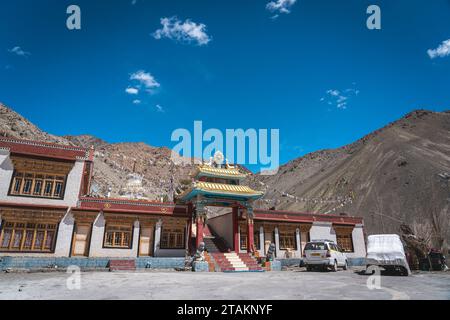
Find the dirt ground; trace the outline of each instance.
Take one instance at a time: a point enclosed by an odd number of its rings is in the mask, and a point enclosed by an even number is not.
[[[190,300],[205,299],[209,300],[258,299],[360,299],[433,299],[450,300],[450,272],[443,273],[415,273],[410,277],[392,276],[380,276],[380,289],[369,289],[366,284],[370,276],[358,274],[355,270],[333,272],[306,272],[300,269],[280,272],[250,273],[203,273],[181,272],[145,272],[123,273],[95,272],[81,273],[79,279],[63,272],[39,273],[0,273],[0,299],[47,299],[80,300],[139,299],[166,299],[170,300],[185,299]]]

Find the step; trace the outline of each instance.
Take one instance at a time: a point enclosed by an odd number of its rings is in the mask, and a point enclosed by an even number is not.
[[[112,271],[135,271],[136,269],[136,264],[135,260],[110,260],[109,263],[109,270]]]

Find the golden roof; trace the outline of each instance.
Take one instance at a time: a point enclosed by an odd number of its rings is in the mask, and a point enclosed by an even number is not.
[[[219,195],[232,195],[245,196],[253,198],[258,198],[263,195],[263,192],[256,191],[247,186],[226,184],[206,182],[196,182],[192,187],[184,191],[180,196],[181,199],[191,197],[188,195],[195,196],[198,192],[203,193],[211,193]]]
[[[210,176],[218,176],[236,178],[244,178],[248,175],[246,174],[241,172],[238,168],[234,167],[222,168],[216,168],[209,165],[199,165],[197,171],[197,175],[201,173]]]
[[[214,192],[227,193],[237,194],[254,195],[262,195],[262,192],[256,191],[247,186],[237,185],[223,184],[219,183],[201,182],[197,182],[195,187],[196,189],[200,189],[204,191]]]

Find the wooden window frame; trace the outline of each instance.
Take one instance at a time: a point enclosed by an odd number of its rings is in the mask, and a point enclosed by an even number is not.
[[[354,245],[353,240],[352,233],[336,233],[336,243],[339,248],[342,249],[342,252],[347,253],[354,253]],[[342,239],[343,237],[349,240],[349,244],[350,248],[347,247],[347,245],[343,245],[342,243]]]
[[[242,232],[242,230],[241,230],[239,235],[240,245],[240,250],[247,250],[248,237],[248,233],[246,232]]]
[[[176,227],[166,227],[168,228],[161,227],[160,244],[160,249],[167,250],[184,250],[186,247],[186,228]],[[169,232],[169,236],[171,234],[175,234],[175,237],[180,235],[181,233],[182,235],[182,246],[176,247],[178,246],[172,247],[170,241],[170,237],[166,246],[163,245],[163,238],[165,230],[184,230],[181,232],[175,232],[173,231]],[[179,241],[175,240],[176,244],[177,243]]]
[[[247,250],[248,237],[248,233],[246,229],[245,232],[240,231],[240,237],[239,235],[240,243],[240,250]],[[260,249],[260,235],[259,228],[258,230],[254,230],[253,235],[254,233],[253,241],[254,239],[253,243],[255,250],[259,251]],[[245,239],[245,241],[242,240]]]
[[[63,200],[65,195],[65,190],[67,183],[67,175],[42,173],[37,172],[19,171],[15,170],[12,175],[8,196],[20,197],[37,198],[41,198],[59,200]],[[31,180],[31,183],[29,192],[25,193],[24,189],[26,185],[26,180]],[[40,193],[38,194],[35,193],[36,181],[41,183],[40,189]],[[55,195],[56,191],[56,186],[59,182],[61,185],[60,195]],[[47,186],[47,183],[51,183],[51,192],[47,195],[45,191]],[[16,191],[17,181],[20,181],[19,191]]]
[[[284,250],[283,251],[290,249],[288,250],[297,250],[296,231],[280,231],[280,229],[278,233],[279,239],[279,244],[280,250]],[[287,247],[284,239],[286,238],[291,238],[291,241],[293,238],[293,247]],[[283,237],[283,242],[282,240]]]
[[[59,227],[59,223],[49,222],[34,222],[12,221],[3,220],[0,230],[0,252],[5,253],[54,253],[55,251]],[[11,230],[8,248],[3,248],[2,246],[5,234],[5,230]],[[38,233],[44,232],[40,249],[36,249],[35,245]],[[28,232],[33,232],[30,249],[26,249],[25,246]],[[15,235],[20,232],[21,234],[20,244],[18,248],[13,246],[14,244]],[[49,248],[47,250],[48,234],[53,233],[53,237]],[[30,226],[34,225],[34,227]]]
[[[128,250],[132,249],[133,243],[134,228],[134,224],[132,223],[126,225],[113,223],[109,224],[107,223],[105,226],[104,231],[103,248],[106,249],[119,249]],[[130,236],[129,237],[129,242],[128,246],[118,246],[114,245],[115,238],[115,234],[118,233],[122,233],[122,239],[121,244],[125,243],[124,242],[123,234],[127,233],[129,232]],[[109,231],[108,228],[121,228],[125,229],[125,228],[129,229],[129,231],[114,231],[113,233],[113,237],[112,244],[107,244],[107,240]]]

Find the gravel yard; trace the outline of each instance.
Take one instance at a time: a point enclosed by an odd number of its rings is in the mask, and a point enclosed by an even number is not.
[[[410,277],[390,276],[381,276],[381,289],[369,289],[366,284],[369,276],[359,274],[354,270],[331,272],[306,272],[298,270],[292,270],[281,272],[249,273],[203,273],[181,272],[146,272],[124,273],[94,272],[80,273],[80,282],[69,281],[69,285],[80,283],[81,289],[68,288],[67,283],[70,276],[63,272],[39,273],[0,273],[0,299],[147,299],[166,299],[170,300],[185,299],[191,300],[204,299],[212,300],[243,299],[381,299],[450,299],[450,273],[415,273]]]

